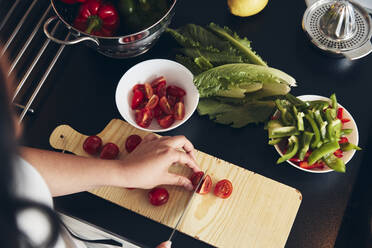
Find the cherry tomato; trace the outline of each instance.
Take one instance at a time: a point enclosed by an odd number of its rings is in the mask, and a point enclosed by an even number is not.
[[[167,98],[169,104],[171,104],[169,105],[173,107],[176,103],[177,101],[177,97],[170,95],[168,95]]]
[[[164,84],[159,84],[156,89],[157,94],[159,97],[160,98],[164,96],[166,96],[166,85]]]
[[[151,84],[152,88],[156,88],[161,84],[166,85],[166,81],[164,77],[162,76],[158,78],[157,78],[151,82]]]
[[[225,179],[221,180],[216,184],[216,185],[214,189],[214,193],[216,196],[224,199],[229,197],[231,194],[233,190],[233,188],[232,184],[229,180]]]
[[[139,135],[131,135],[127,138],[126,142],[125,147],[128,153],[130,153],[141,143],[142,139]]]
[[[152,94],[152,96],[147,103],[145,107],[149,109],[153,109],[157,106],[159,101],[159,97],[158,96],[154,94],[153,96]]]
[[[114,159],[118,156],[119,152],[119,149],[117,145],[113,143],[108,143],[104,145],[102,150],[100,154],[100,158],[105,159]]]
[[[147,99],[150,99],[153,95],[153,89],[149,83],[145,83],[144,85],[145,89],[145,94]]]
[[[151,110],[147,108],[144,108],[140,110],[136,110],[135,115],[135,120],[138,125],[142,127],[147,128],[151,123],[153,118]]]
[[[208,175],[206,175],[196,192],[203,195],[209,193],[212,187],[212,181],[210,176]],[[200,181],[204,175],[204,172],[200,171],[199,172],[193,173],[190,179],[195,189]]]
[[[174,118],[173,115],[168,115],[162,118],[159,118],[158,121],[159,125],[163,128],[167,128],[171,126],[174,122]]]
[[[194,190],[195,188],[198,184],[199,182],[202,178],[204,174],[204,172],[202,171],[198,171],[200,172],[196,172],[191,175],[190,180],[192,183],[194,187]]]
[[[153,114],[156,119],[160,118],[163,114],[163,113],[159,105],[157,105],[153,110]]]
[[[159,104],[163,112],[168,115],[172,114],[172,110],[170,105],[166,97],[164,96],[160,98]]]
[[[174,118],[177,120],[182,120],[184,118],[185,114],[185,108],[183,103],[182,102],[178,102],[178,104],[177,102],[174,108]]]
[[[182,88],[175,86],[168,86],[166,90],[167,92],[167,94],[178,97],[182,97],[187,94],[186,93]]]
[[[87,137],[83,144],[83,149],[89,154],[94,155],[98,153],[101,147],[102,143],[102,141],[100,137],[96,136],[91,136]]]
[[[131,105],[132,109],[136,109],[142,102],[144,98],[144,94],[139,90],[135,90],[133,94],[132,102]]]
[[[136,84],[133,88],[133,90],[132,88],[133,93],[137,90],[142,91],[140,92],[144,93],[144,88],[145,90],[144,85],[145,84]]]
[[[169,195],[168,191],[164,188],[162,188],[158,187],[151,190],[148,194],[149,200],[151,204],[155,206],[159,206],[164,204],[167,203],[168,199],[169,199]]]

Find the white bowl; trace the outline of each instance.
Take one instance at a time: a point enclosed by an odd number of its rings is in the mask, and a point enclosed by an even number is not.
[[[199,94],[197,89],[193,82],[193,74],[184,66],[174,61],[163,59],[153,59],[151,60],[147,60],[135,65],[127,71],[119,81],[116,91],[116,104],[119,111],[123,118],[129,123],[139,129],[154,132],[163,132],[171,130],[183,124],[194,112],[199,102]],[[136,124],[134,112],[131,108],[131,100],[133,95],[132,90],[133,86],[137,84],[142,84],[146,82],[150,82],[160,76],[164,76],[166,80],[167,86],[172,85],[178,86],[184,89],[187,92],[184,98],[185,112],[185,116],[183,120],[177,120],[168,128],[161,128],[155,119],[154,119],[148,128],[143,128]]]
[[[338,102],[338,106],[344,109],[343,112],[343,118],[351,119],[350,120],[350,122],[344,123],[343,126],[344,129],[353,129],[353,132],[351,134],[344,136],[348,138],[349,142],[358,145],[359,137],[358,129],[355,121],[349,112],[339,103]],[[315,173],[325,173],[333,171],[333,170],[326,166],[322,168],[318,168],[308,169],[302,168],[294,163],[288,160],[287,161],[287,162],[298,169],[308,172]],[[329,98],[321,96],[315,95],[304,95],[296,97],[304,101],[308,101],[323,100],[331,102]],[[343,157],[341,159],[344,161],[345,165],[349,162],[354,155],[356,151],[355,150],[351,150],[343,153]],[[274,146],[277,152],[282,156],[283,154],[280,149],[278,145]],[[278,113],[276,111],[276,113],[274,115]]]

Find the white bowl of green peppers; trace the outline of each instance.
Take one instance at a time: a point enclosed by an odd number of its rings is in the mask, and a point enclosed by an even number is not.
[[[359,136],[357,126],[355,121],[351,115],[342,105],[338,103],[334,94],[329,98],[316,95],[304,95],[297,97],[290,96],[286,99],[278,99],[276,102],[278,109],[267,125],[269,136],[269,144],[273,145],[281,157],[277,161],[278,164],[285,161],[297,168],[304,171],[314,173],[325,173],[333,171],[345,172],[346,168],[345,166],[352,158],[356,150],[361,150],[358,146]]]

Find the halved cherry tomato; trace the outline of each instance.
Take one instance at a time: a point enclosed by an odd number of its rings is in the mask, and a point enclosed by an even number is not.
[[[83,149],[89,154],[94,155],[98,153],[101,147],[102,143],[102,141],[100,137],[96,136],[91,136],[87,137],[83,144]]]
[[[159,105],[157,105],[153,110],[153,116],[157,119],[163,115],[163,113]]]
[[[151,82],[151,86],[154,88],[156,88],[161,84],[165,85],[166,84],[166,80],[165,80],[164,76],[162,76],[160,77],[155,79]]]
[[[159,104],[163,112],[168,115],[172,114],[172,110],[170,105],[166,97],[164,96],[160,98]]]
[[[131,135],[127,138],[125,146],[128,153],[130,153],[141,143],[142,139],[139,135]]]
[[[343,157],[343,151],[340,149],[339,149],[335,151],[334,154],[336,157],[341,158]]]
[[[182,88],[175,86],[168,86],[167,89],[167,94],[178,97],[184,97],[182,96],[186,95],[186,93]]]
[[[139,90],[135,90],[133,96],[131,105],[132,109],[136,109],[142,102],[144,98],[144,94]]]
[[[140,110],[136,110],[135,115],[135,119],[137,124],[142,127],[146,128],[150,125],[153,118],[151,109],[144,108]]]
[[[115,159],[119,153],[119,149],[117,145],[113,143],[108,143],[104,145],[102,150],[100,154],[100,158],[105,159]]]
[[[159,97],[160,98],[164,96],[166,96],[166,84],[159,84],[156,89],[157,94]]]
[[[158,96],[154,94],[153,96],[152,94],[152,96],[147,103],[145,107],[149,109],[153,109],[157,106],[159,101],[159,97]]]
[[[208,175],[206,175],[196,192],[203,195],[209,193],[212,187],[212,181],[210,176]],[[194,189],[198,186],[199,182],[202,178],[204,176],[204,172],[200,171],[199,172],[193,173],[191,177],[190,176],[190,181],[191,181],[194,187]]]
[[[170,95],[168,95],[167,98],[168,101],[171,107],[172,107],[176,104],[177,100],[177,97]]]
[[[144,85],[145,84],[136,84],[133,88],[133,90],[132,88],[133,94],[136,90],[140,90],[143,94],[144,92],[144,88],[145,90]]]
[[[158,121],[159,125],[163,128],[167,128],[171,126],[174,122],[174,118],[173,115],[168,115],[162,118],[159,118]]]
[[[182,120],[184,118],[185,114],[185,107],[183,103],[182,102],[178,102],[178,104],[177,102],[174,108],[174,118],[177,120]]]
[[[149,83],[145,83],[144,85],[145,89],[145,94],[147,99],[150,99],[153,95],[153,89]]]
[[[151,204],[155,206],[159,206],[164,204],[167,203],[168,199],[169,199],[169,195],[168,191],[164,188],[157,187],[157,188],[152,189],[148,194],[149,200]]]
[[[339,141],[339,144],[348,143],[348,138],[346,137],[341,137]]]
[[[224,199],[229,197],[231,194],[233,190],[233,188],[232,184],[229,180],[225,179],[221,180],[216,184],[216,185],[214,189],[214,193],[216,196]]]

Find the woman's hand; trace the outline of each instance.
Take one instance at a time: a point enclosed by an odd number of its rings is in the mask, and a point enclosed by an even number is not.
[[[149,189],[161,185],[177,185],[182,186],[189,190],[193,189],[191,181],[185,177],[167,172],[170,166],[175,163],[181,163],[191,168],[195,172],[200,171],[200,170],[195,160],[195,150],[191,142],[183,136],[165,137],[160,138],[153,134],[148,134],[134,151],[121,160],[122,169],[118,179],[122,178],[123,187],[128,187]]]
[[[168,241],[164,242],[157,246],[156,248],[171,248],[171,241]]]

